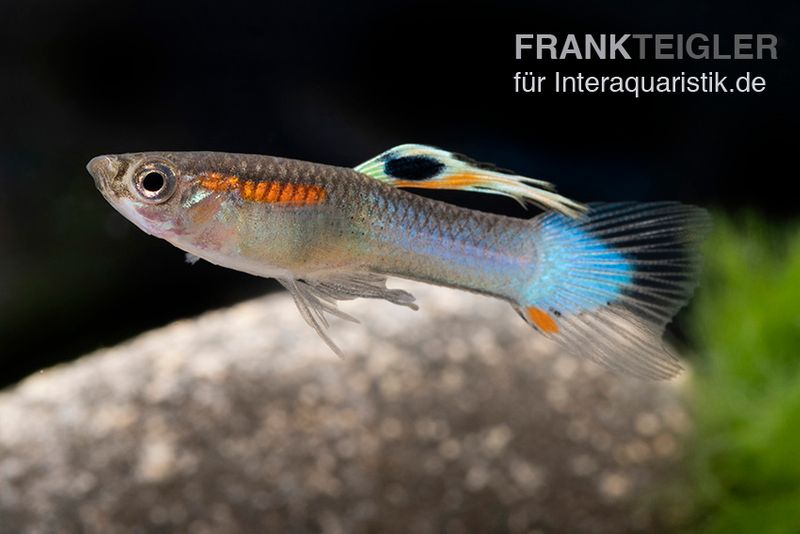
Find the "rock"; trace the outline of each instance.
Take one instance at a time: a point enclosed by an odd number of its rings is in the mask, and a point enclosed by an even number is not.
[[[350,356],[339,360],[303,322],[287,294],[278,294],[176,323],[31,377],[0,396],[0,531],[5,532],[325,532],[329,533],[531,531],[613,532],[651,529],[654,519],[641,499],[655,491],[675,458],[687,421],[676,383],[643,382],[613,375],[594,365],[565,356],[521,321],[506,303],[468,293],[403,282],[393,282],[418,296],[419,312],[381,302],[362,300],[342,304],[345,310],[362,319],[362,326],[333,319],[331,334]]]

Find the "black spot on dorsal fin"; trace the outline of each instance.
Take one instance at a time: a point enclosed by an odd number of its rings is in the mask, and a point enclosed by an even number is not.
[[[452,153],[452,158],[476,168],[496,172],[503,174],[512,175],[516,176],[518,173],[511,170],[499,167],[491,163],[480,162],[462,154]]]
[[[423,180],[431,178],[440,173],[444,169],[445,164],[431,156],[421,155],[414,155],[389,158],[384,165],[384,170],[387,175],[397,179],[406,180]]]

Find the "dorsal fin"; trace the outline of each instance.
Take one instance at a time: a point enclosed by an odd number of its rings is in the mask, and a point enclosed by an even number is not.
[[[388,150],[356,167],[356,171],[398,188],[409,188],[463,190],[511,197],[524,206],[529,203],[575,218],[587,210],[586,206],[557,194],[553,185],[547,182],[518,175],[511,171],[501,169],[491,164],[480,163],[461,155],[429,146],[414,144],[403,144]]]

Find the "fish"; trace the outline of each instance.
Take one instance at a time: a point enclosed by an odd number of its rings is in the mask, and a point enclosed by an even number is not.
[[[144,232],[163,239],[186,252],[190,261],[202,260],[249,274],[276,279],[289,291],[302,317],[335,353],[344,355],[328,334],[329,316],[359,322],[339,308],[338,302],[361,298],[378,299],[417,310],[414,296],[405,290],[386,287],[389,276],[473,292],[507,301],[526,323],[567,351],[618,372],[645,379],[669,379],[683,369],[675,349],[662,339],[666,326],[690,298],[696,286],[700,260],[699,247],[711,222],[706,209],[674,201],[644,202],[581,203],[560,195],[551,183],[531,178],[442,149],[409,143],[388,150],[353,168],[269,156],[212,152],[146,152],[97,156],[86,166],[100,192],[112,206]],[[534,205],[542,212],[529,219],[470,209],[415,193],[421,189],[457,190],[509,197],[525,206]]]

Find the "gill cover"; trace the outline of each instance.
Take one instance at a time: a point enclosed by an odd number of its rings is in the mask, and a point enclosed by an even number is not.
[[[528,203],[575,218],[579,217],[586,210],[585,206],[556,193],[554,186],[547,182],[519,175],[492,165],[475,161],[461,155],[429,146],[414,144],[404,144],[388,150],[356,167],[356,171],[398,188],[459,190],[499,195],[512,198],[524,206]]]

